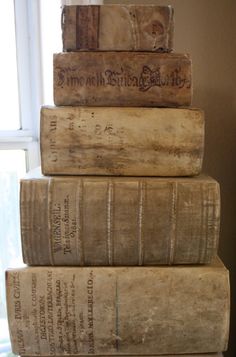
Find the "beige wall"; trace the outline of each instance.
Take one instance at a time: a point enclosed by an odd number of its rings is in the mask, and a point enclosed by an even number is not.
[[[224,356],[229,357],[236,357],[236,306],[234,302],[236,298],[236,179],[236,51],[236,0],[190,0],[134,1],[112,1],[108,0],[104,3],[131,3],[136,4],[141,3],[146,4],[173,5],[175,12],[175,52],[187,52],[191,54],[193,62],[194,88],[194,96],[193,105],[204,109],[206,116],[206,137],[204,171],[216,178],[221,183],[222,209],[220,251],[220,256],[231,272],[232,305],[231,324],[231,336],[229,350]]]

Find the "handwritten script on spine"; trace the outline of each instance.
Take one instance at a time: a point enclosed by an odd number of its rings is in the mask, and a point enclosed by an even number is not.
[[[115,71],[110,69],[105,69],[104,71],[100,71],[93,74],[85,75],[84,73],[80,73],[78,66],[70,67],[61,67],[59,66],[55,68],[56,81],[55,82],[56,86],[62,88],[65,86],[72,88],[87,87],[103,87],[107,86],[116,87],[137,87],[141,92],[145,92],[149,90],[153,87],[175,87],[180,89],[185,88],[189,89],[191,86],[191,78],[189,78],[183,72],[180,66],[179,66],[168,72],[164,71],[159,67],[152,69],[148,66],[144,64],[140,74],[134,74],[126,71],[121,67],[119,71]]]

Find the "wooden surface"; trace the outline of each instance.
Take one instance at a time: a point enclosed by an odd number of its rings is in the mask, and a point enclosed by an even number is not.
[[[217,253],[220,222],[220,194],[218,182],[208,177],[202,176],[194,178],[141,178],[127,177],[121,178],[107,177],[43,177],[39,175],[21,180],[21,197],[20,201],[21,215],[22,248],[25,263],[31,265],[141,265],[209,263]]]
[[[115,268],[105,267],[83,268],[75,267],[65,268],[36,267],[8,270],[7,275],[7,296],[10,333],[14,353],[24,355],[64,355],[68,354],[83,355],[90,354],[127,355],[204,353],[225,350],[227,346],[229,321],[229,287],[228,272],[221,263],[217,262],[209,266],[151,267]]]
[[[147,52],[68,52],[54,55],[54,99],[55,105],[75,105],[98,106],[162,106],[167,107],[190,106],[192,97],[192,76],[191,61],[188,55],[180,54],[163,54]]]
[[[154,6],[150,5],[146,6],[142,5],[137,6],[133,5],[103,5],[101,6],[65,6],[63,9],[62,25],[63,47],[64,51],[92,50],[111,51],[153,51],[168,52],[173,49],[173,34],[174,30],[173,9],[169,6]]]
[[[65,107],[43,107],[41,113],[41,148],[42,170],[45,175],[55,174],[110,175],[159,176],[187,176],[199,174],[201,170],[204,146],[204,115],[201,110],[195,109],[127,108]]]

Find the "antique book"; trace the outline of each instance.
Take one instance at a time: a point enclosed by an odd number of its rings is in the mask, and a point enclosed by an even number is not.
[[[154,107],[159,106],[169,107],[190,106],[192,97],[192,71],[191,60],[188,55],[182,54],[164,54],[148,52],[68,52],[64,53],[59,53],[54,55],[54,101],[56,105],[116,106],[137,106],[141,107],[150,106]]]
[[[205,354],[192,354],[176,355],[157,355],[159,356],[155,355],[149,356],[151,355],[146,355],[146,357],[179,357],[223,357],[223,354],[221,353],[211,353],[207,354],[203,353]],[[109,355],[102,355],[98,357],[109,357]],[[132,356],[127,355],[127,357],[137,357],[137,355],[132,355]],[[69,357],[74,357],[76,356],[70,355],[66,355]],[[30,357],[32,356],[28,356],[26,357]],[[51,356],[46,356],[49,357]],[[56,356],[59,357],[61,356]],[[84,355],[83,357],[85,357]]]
[[[62,176],[46,177],[33,173],[28,178],[21,180],[20,208],[21,212],[21,231],[24,262],[31,265],[141,265],[209,263],[217,253],[220,219],[220,193],[218,183],[211,178],[204,176],[199,176],[195,178],[170,178],[98,177]]]
[[[123,175],[146,176],[187,176],[196,175],[201,172],[204,148],[204,114],[201,110],[195,109],[152,108],[66,107],[43,107],[41,111],[41,128],[40,133],[42,170],[45,175],[63,174],[74,175]]]
[[[173,14],[174,12],[172,6],[140,5],[128,5],[120,4],[118,5],[84,6],[64,6],[62,16],[62,27],[63,49],[65,51],[93,50],[110,51],[149,51],[170,52],[173,48],[173,37],[174,27]]]
[[[6,276],[8,319],[13,352],[20,355],[42,356],[47,355],[143,355],[205,353],[223,351],[227,348],[229,323],[229,301],[230,297],[228,271],[218,259],[212,265],[163,267],[30,267],[8,270]]]

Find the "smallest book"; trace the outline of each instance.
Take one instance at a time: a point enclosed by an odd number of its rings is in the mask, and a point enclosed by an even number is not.
[[[117,5],[106,5],[96,6],[92,5],[65,6],[62,13],[62,25],[63,51],[82,51],[86,50],[107,51],[145,51],[170,52],[173,48],[173,32],[174,28],[173,15],[173,8],[169,6],[143,5],[128,5],[121,4]]]

